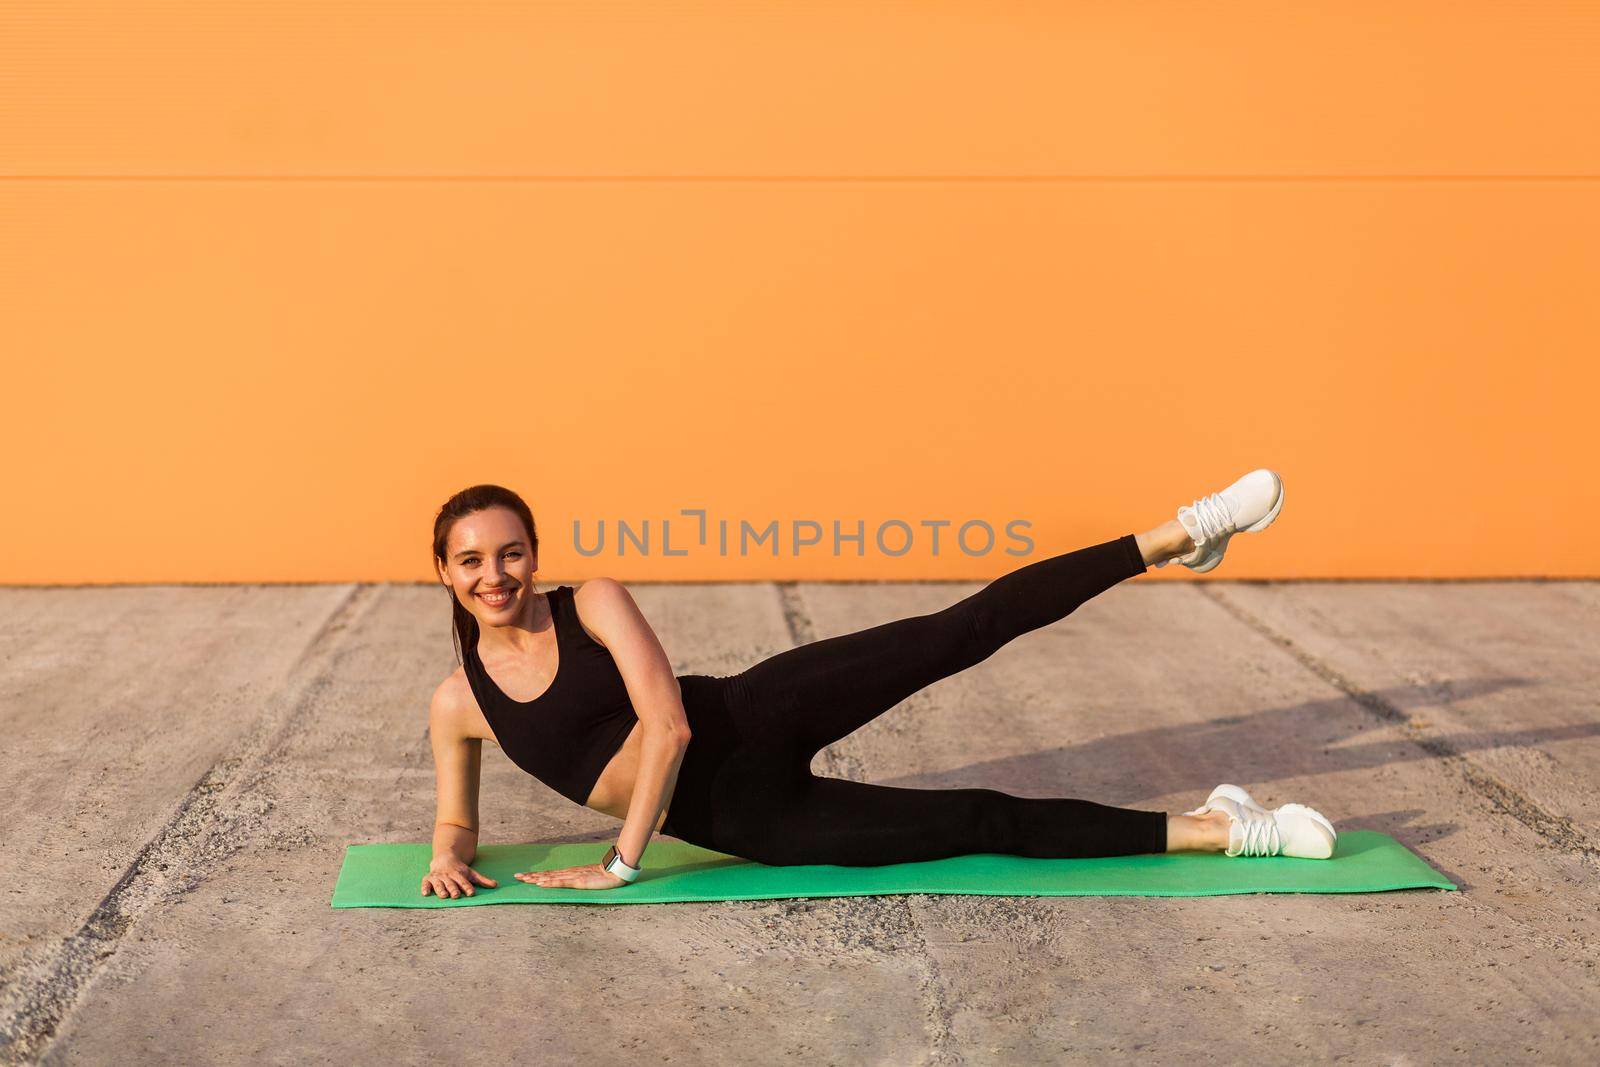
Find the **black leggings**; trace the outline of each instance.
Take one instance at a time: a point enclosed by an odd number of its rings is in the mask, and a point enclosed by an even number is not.
[[[947,608],[788,649],[730,677],[688,676],[679,678],[692,737],[680,769],[663,831],[695,844],[770,865],[819,864],[871,866],[976,853],[1000,853],[1036,857],[1089,857],[1166,851],[1166,814],[1064,798],[1024,798],[985,788],[921,789],[893,787],[813,775],[808,765],[820,749],[844,737],[916,692],[987,658],[1011,639],[1063,618],[1093,596],[1146,569],[1133,534],[1021,567]]]

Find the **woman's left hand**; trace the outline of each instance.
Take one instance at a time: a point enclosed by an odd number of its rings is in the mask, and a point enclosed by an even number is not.
[[[526,883],[547,887],[586,889],[609,889],[628,884],[620,877],[606,871],[599,863],[564,869],[514,873],[515,878]]]

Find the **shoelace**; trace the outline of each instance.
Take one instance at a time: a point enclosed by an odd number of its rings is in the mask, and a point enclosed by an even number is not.
[[[1242,839],[1240,855],[1249,856],[1277,856],[1281,850],[1281,835],[1275,819],[1269,815],[1263,818],[1259,817],[1241,820]]]
[[[1190,509],[1202,536],[1201,544],[1209,544],[1221,537],[1234,531],[1232,516],[1226,503],[1219,493],[1213,493],[1196,500]]]

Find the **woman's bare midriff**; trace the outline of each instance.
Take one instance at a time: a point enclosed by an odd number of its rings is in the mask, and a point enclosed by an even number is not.
[[[599,776],[586,804],[590,808],[611,815],[620,820],[625,819],[637,779],[642,747],[641,723],[636,722],[625,741]],[[655,828],[659,833],[670,809],[670,797],[668,807],[662,813]]]
[[[642,745],[641,725],[636,721],[624,743],[613,756],[601,773],[584,806],[622,820],[626,818],[638,772]],[[475,700],[467,702],[472,718],[470,736],[500,746]],[[658,819],[655,830],[659,832],[670,811],[670,802]],[[464,673],[458,668],[458,681],[464,688],[467,684]]]

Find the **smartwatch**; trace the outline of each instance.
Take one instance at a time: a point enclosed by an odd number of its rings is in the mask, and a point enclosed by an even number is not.
[[[601,863],[604,870],[619,877],[628,883],[634,882],[640,875],[642,868],[631,867],[625,863],[614,844],[607,853]]]

